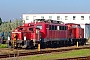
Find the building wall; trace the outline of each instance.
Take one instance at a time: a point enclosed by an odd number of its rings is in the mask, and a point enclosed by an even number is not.
[[[63,21],[64,23],[77,23],[80,24],[82,28],[84,28],[84,38],[86,34],[85,34],[86,30],[85,30],[85,25],[86,23],[90,23],[90,14],[89,13],[69,13],[67,14],[67,13],[65,13],[63,14],[62,12],[61,14],[54,14],[54,13],[53,14],[23,14],[23,20],[25,20],[25,23],[29,23],[35,19],[42,19],[43,17],[44,19],[52,19],[52,20],[57,20],[57,16],[60,16],[60,18],[59,19],[60,21]],[[83,17],[84,17],[84,20]],[[65,17],[65,16],[67,16]],[[82,18],[81,17],[82,16]],[[74,17],[76,17],[74,18]],[[75,19],[75,20],[74,20]]]
[[[34,20],[32,19],[41,19],[41,15],[42,17],[43,15],[44,19],[49,19],[49,16],[52,16],[52,20],[57,20],[57,16],[60,16],[60,20],[66,23],[70,22],[69,23],[75,22],[73,23],[81,23],[82,24],[86,23],[90,23],[90,22],[89,18],[90,14],[23,14],[23,21],[24,19],[26,23],[28,23],[32,21]],[[81,20],[81,16],[84,16],[84,20]],[[73,21],[73,16],[76,16],[76,19],[74,20]],[[66,21],[65,19],[65,15],[66,16],[68,17]],[[28,20],[26,20],[26,16],[28,16]]]

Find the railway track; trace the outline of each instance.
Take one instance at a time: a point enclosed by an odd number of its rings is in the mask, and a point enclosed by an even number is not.
[[[21,56],[34,55],[42,54],[49,53],[58,52],[62,52],[74,50],[85,49],[90,49],[90,46],[85,46],[87,47],[77,47],[79,48],[76,47],[64,49],[65,48],[59,49],[47,50],[36,51],[26,52],[21,52],[17,51],[16,53],[6,54],[4,54],[0,55],[0,58],[5,58],[14,57]]]
[[[87,56],[83,57],[79,57],[71,58],[59,59],[53,59],[56,60],[90,60],[90,56]]]

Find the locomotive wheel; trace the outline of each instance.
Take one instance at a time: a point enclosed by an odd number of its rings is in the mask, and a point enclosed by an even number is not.
[[[43,50],[45,47],[45,43],[44,42],[40,42],[40,45]]]
[[[52,40],[51,43],[50,47],[53,48],[54,44]]]

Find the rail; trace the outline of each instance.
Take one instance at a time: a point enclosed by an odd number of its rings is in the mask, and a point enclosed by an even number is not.
[[[21,56],[34,55],[43,54],[47,53],[60,52],[69,51],[73,50],[86,49],[90,49],[90,47],[83,47],[79,48],[75,48],[63,49],[50,50],[45,50],[41,51],[43,50],[39,51],[29,52],[25,52],[21,53],[23,52],[20,53],[18,50],[16,53],[8,54],[0,55],[0,58],[5,58],[14,57]]]
[[[87,56],[83,57],[77,57],[71,58],[59,59],[53,59],[56,60],[90,60],[90,56]]]

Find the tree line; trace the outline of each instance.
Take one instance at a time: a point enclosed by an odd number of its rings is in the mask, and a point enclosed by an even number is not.
[[[0,35],[3,31],[4,32],[4,36],[8,37],[6,36],[8,36],[8,32],[13,32],[11,31],[15,30],[16,27],[23,25],[23,21],[18,19],[14,19],[16,20],[13,22],[11,21],[13,20],[7,21],[2,22],[2,19],[0,17]]]

